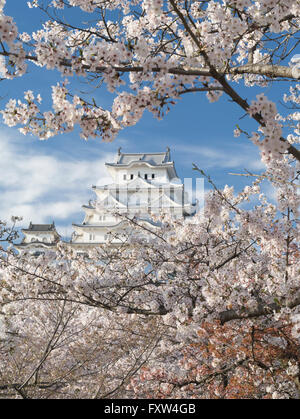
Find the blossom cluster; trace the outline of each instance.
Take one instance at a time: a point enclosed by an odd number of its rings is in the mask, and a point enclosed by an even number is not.
[[[267,99],[264,94],[260,94],[250,105],[249,110],[250,115],[258,115],[262,120],[259,130],[264,136],[263,140],[259,141],[259,136],[256,132],[252,138],[253,144],[260,146],[263,161],[268,162],[275,160],[281,157],[288,147],[288,143],[282,140],[282,125],[277,122],[277,115],[278,115],[275,103]]]
[[[10,45],[14,42],[18,34],[18,31],[12,17],[6,16],[2,14],[0,16],[0,35],[2,40]]]
[[[85,139],[97,136],[97,132],[100,128],[104,141],[111,141],[117,134],[119,130],[119,124],[111,113],[99,107],[91,106],[76,95],[69,99],[65,83],[61,85],[53,86],[52,91],[53,111],[47,111],[42,113],[39,108],[42,99],[39,94],[35,97],[32,92],[25,92],[25,103],[19,100],[18,101],[11,99],[7,104],[5,110],[1,111],[5,122],[9,126],[14,126],[17,124],[22,124],[26,126],[19,130],[24,134],[33,133],[43,139],[47,139],[59,133],[72,131],[77,122],[81,129],[81,137]]]

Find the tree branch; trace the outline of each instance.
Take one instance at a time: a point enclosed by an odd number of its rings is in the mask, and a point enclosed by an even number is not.
[[[274,312],[279,312],[282,307],[286,307],[292,309],[299,305],[300,305],[300,296],[291,302],[284,305],[282,305],[276,302],[269,304],[264,305],[260,305],[256,310],[242,310],[238,311],[234,310],[227,310],[219,313],[219,319],[222,325],[230,321],[235,320],[240,320],[245,319],[256,318],[267,315],[271,314]]]

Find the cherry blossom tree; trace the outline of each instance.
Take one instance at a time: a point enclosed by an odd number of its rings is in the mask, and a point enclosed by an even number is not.
[[[267,170],[239,193],[227,186],[222,191],[215,187],[207,196],[204,213],[187,219],[173,219],[166,215],[159,216],[161,230],[145,228],[137,219],[130,219],[131,227],[127,237],[123,236],[123,244],[116,247],[106,245],[89,251],[89,258],[78,255],[66,244],[60,244],[56,255],[27,256],[17,257],[8,251],[1,256],[1,319],[3,351],[1,377],[3,390],[28,397],[102,397],[251,398],[299,398],[299,380],[300,295],[299,282],[299,200],[298,189],[299,165],[290,165],[289,156],[272,163]],[[260,189],[260,184],[265,177],[277,188],[278,205],[270,204]],[[250,209],[244,208],[249,199],[253,203]]]
[[[225,95],[240,107],[243,114],[247,115],[257,123],[257,131],[247,134],[252,141],[258,145],[266,162],[288,152],[300,161],[300,153],[295,145],[299,140],[299,117],[294,108],[299,104],[299,58],[295,53],[299,44],[299,2],[288,0],[239,1],[235,0],[210,1],[148,0],[86,0],[35,0],[28,2],[29,8],[39,8],[48,18],[45,24],[32,33],[19,33],[13,18],[5,15],[5,0],[1,0],[0,44],[1,72],[3,78],[10,79],[21,76],[30,69],[29,62],[47,70],[57,69],[66,79],[52,87],[52,110],[44,110],[41,104],[42,98],[39,93],[25,92],[23,101],[11,98],[2,112],[5,121],[9,126],[22,125],[21,131],[25,134],[30,133],[45,139],[57,134],[71,131],[78,123],[83,138],[100,136],[106,141],[112,141],[121,129],[136,124],[146,109],[159,119],[185,94],[192,92],[205,92],[210,102],[217,101],[221,95]],[[114,96],[111,109],[102,109],[91,96],[90,101],[72,92],[72,78],[74,74],[98,88],[103,83]],[[282,116],[278,112],[276,104],[266,97],[263,90],[266,86],[271,87],[279,81],[288,85],[284,101],[292,101],[292,112],[287,108]],[[262,93],[248,101],[238,92],[241,81],[250,88],[261,89]],[[75,8],[83,14],[80,25],[68,19],[68,11]],[[285,138],[285,125],[293,128]],[[235,129],[236,136],[244,131],[242,126]]]
[[[52,278],[48,283],[47,277],[58,274],[65,275],[56,263],[47,270],[46,264],[49,260],[40,257],[38,269],[37,260],[27,259],[21,260],[9,249],[5,251],[1,250],[1,272],[0,289],[1,297],[0,320],[0,398],[101,398],[129,396],[134,392],[124,389],[140,369],[151,358],[157,347],[162,335],[166,333],[166,327],[154,317],[120,316],[116,313],[91,306],[55,293],[55,297],[47,288],[47,284],[59,283]],[[29,290],[31,279],[45,281],[44,292],[29,296],[25,290]],[[19,279],[25,288],[13,291]]]
[[[123,322],[119,316],[107,313],[102,314],[100,309],[94,309],[62,300],[52,301],[46,299],[38,304],[32,300],[25,302],[15,302],[1,316],[1,329],[0,341],[1,363],[0,398],[105,398],[127,395],[124,387],[151,356],[157,344],[162,327],[156,325],[153,318],[142,322],[126,317]],[[5,324],[2,319],[5,315]]]

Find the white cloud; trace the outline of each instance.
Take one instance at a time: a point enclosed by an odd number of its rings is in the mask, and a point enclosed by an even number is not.
[[[176,151],[180,151],[188,155],[188,159],[187,164],[191,165],[190,155],[193,155],[194,161],[192,162],[207,169],[214,168],[226,169],[229,168],[233,169],[236,168],[245,168],[249,170],[260,170],[265,168],[259,157],[258,149],[250,144],[237,143],[233,148],[225,145],[220,146],[214,145],[214,147],[204,146],[177,145],[173,147]]]
[[[0,183],[1,202],[0,207],[0,219],[9,220],[12,215],[24,216],[22,224],[26,226],[29,222],[40,223],[55,221],[57,225],[63,225],[65,230],[71,221],[78,221],[78,214],[82,211],[80,206],[95,196],[90,187],[94,184],[103,184],[110,183],[111,179],[106,171],[104,164],[106,162],[113,161],[115,154],[109,152],[95,155],[91,158],[75,159],[68,155],[64,158],[62,153],[55,155],[47,155],[46,149],[42,152],[36,150],[34,143],[18,136],[14,137],[4,129],[0,134],[0,168],[1,172]],[[75,215],[77,219],[72,219]]]

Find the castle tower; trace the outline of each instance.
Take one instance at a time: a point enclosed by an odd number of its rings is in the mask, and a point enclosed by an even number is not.
[[[28,252],[36,256],[50,250],[55,250],[56,245],[60,239],[60,237],[56,230],[54,222],[51,224],[33,224],[30,221],[29,228],[21,230],[24,235],[24,237],[21,243],[15,246],[17,250],[21,253]]]
[[[71,242],[73,248],[82,250],[93,247],[98,244],[111,243],[119,243],[117,236],[121,234],[129,223],[120,216],[125,214],[130,218],[136,216],[139,221],[160,228],[151,219],[151,214],[156,214],[166,211],[175,217],[181,217],[193,214],[196,207],[187,202],[187,195],[184,190],[184,186],[178,177],[175,168],[174,163],[171,159],[169,147],[166,152],[154,153],[122,153],[120,148],[114,163],[106,163],[106,167],[112,178],[112,183],[108,185],[93,186],[92,188],[96,195],[96,199],[83,206],[85,217],[81,224],[73,224],[74,231]]]

